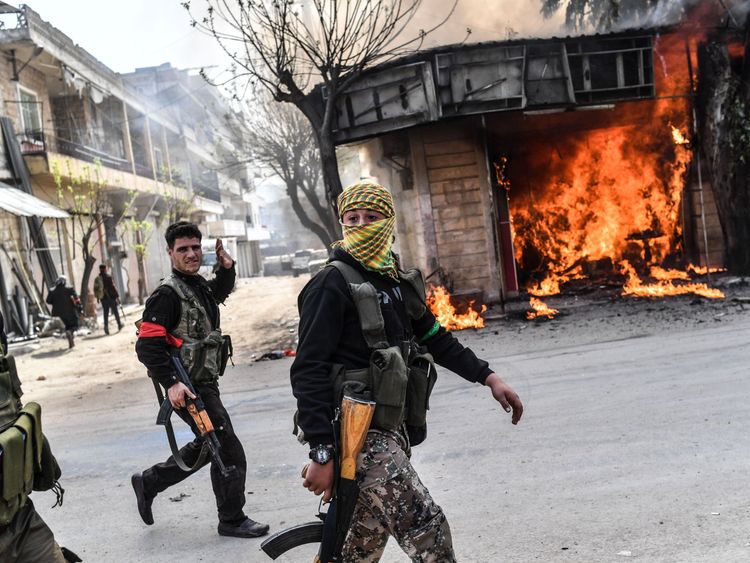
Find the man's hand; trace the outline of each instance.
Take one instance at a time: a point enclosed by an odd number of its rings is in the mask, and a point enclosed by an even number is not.
[[[168,397],[173,408],[176,409],[184,408],[186,406],[185,399],[186,395],[193,400],[197,397],[192,393],[188,387],[181,382],[179,382],[168,388],[167,393]]]
[[[330,502],[333,495],[334,471],[334,464],[332,460],[324,465],[321,465],[313,461],[306,465],[302,472],[303,482],[303,486],[312,492],[317,496],[323,493],[323,502]]]
[[[232,258],[229,254],[224,247],[221,239],[217,237],[216,244],[216,252],[217,258],[223,268],[227,269],[231,268],[234,262]]]
[[[523,411],[523,406],[519,397],[513,389],[501,380],[499,376],[495,373],[491,373],[485,381],[485,385],[491,388],[493,396],[502,406],[506,412],[513,412],[512,417],[512,424],[516,425],[521,418]]]

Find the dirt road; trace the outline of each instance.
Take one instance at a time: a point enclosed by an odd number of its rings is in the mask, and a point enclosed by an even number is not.
[[[40,401],[60,393],[73,396],[79,396],[112,383],[144,378],[144,370],[134,353],[136,335],[133,323],[141,317],[143,307],[126,307],[126,322],[122,331],[105,337],[101,328],[88,335],[76,337],[76,347],[69,351],[65,338],[45,339],[39,344],[13,346],[26,395]],[[232,335],[237,362],[247,363],[271,350],[292,345],[296,337],[297,318],[296,297],[308,279],[286,277],[239,279],[236,288],[221,308],[222,326],[225,332]],[[116,324],[110,318],[110,330]]]
[[[567,314],[552,322],[530,323],[514,318],[493,322],[481,331],[460,333],[460,339],[484,357],[517,389],[527,407],[522,423],[514,428],[483,387],[472,386],[442,369],[433,399],[428,442],[414,450],[414,464],[450,520],[459,562],[609,562],[633,560],[653,562],[749,561],[750,557],[750,513],[747,490],[750,412],[747,408],[750,311],[743,302],[749,290],[742,285],[721,302],[682,298],[662,302],[567,300],[552,301]],[[266,561],[256,540],[221,539],[215,532],[215,507],[206,470],[155,499],[155,526],[147,527],[140,522],[129,483],[129,474],[166,457],[167,445],[161,429],[154,426],[155,404],[149,382],[143,377],[130,350],[131,335],[111,336],[113,374],[101,372],[102,356],[89,360],[83,339],[74,352],[63,353],[66,364],[77,358],[78,372],[58,377],[51,370],[60,358],[52,355],[21,358],[28,400],[39,399],[44,405],[46,430],[62,466],[67,493],[63,508],[50,509],[52,495],[35,493],[33,499],[62,542],[93,562]],[[273,530],[312,519],[317,500],[300,486],[299,471],[306,454],[290,434],[294,405],[287,382],[290,360],[250,363],[248,345],[222,382],[222,392],[248,456],[248,514],[271,523]],[[407,559],[390,543],[383,562],[401,562]],[[272,286],[289,292],[299,280],[274,278]],[[301,549],[283,560],[288,562],[312,560],[310,550]],[[50,374],[44,382],[28,376],[34,369]],[[294,311],[292,298],[288,308],[270,306],[272,312]],[[238,321],[251,318],[256,309],[249,309]]]

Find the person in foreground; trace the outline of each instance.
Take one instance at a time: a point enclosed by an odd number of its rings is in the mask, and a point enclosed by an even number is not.
[[[180,449],[179,455],[183,463],[194,468],[192,472],[187,472],[179,467],[174,455],[166,460],[132,476],[131,480],[136,496],[140,516],[147,525],[153,525],[152,503],[157,494],[180,482],[210,461],[205,455],[200,463],[202,445],[197,428],[186,412],[186,397],[196,398],[189,388],[178,380],[170,355],[179,346],[179,356],[195,390],[201,397],[214,428],[219,442],[222,462],[236,469],[230,473],[222,473],[216,463],[211,462],[211,480],[218,510],[218,531],[219,535],[247,538],[262,536],[268,532],[269,526],[250,519],[243,511],[245,500],[246,460],[242,445],[235,433],[219,393],[218,380],[226,364],[226,338],[221,335],[219,305],[230,295],[235,283],[235,263],[217,238],[216,251],[220,266],[214,279],[207,281],[198,274],[202,261],[201,233],[196,225],[184,221],[170,225],[165,234],[167,249],[173,269],[148,299],[144,311],[136,347],[138,358],[147,368],[150,376],[167,390],[167,396],[176,413],[189,423],[197,438]]]
[[[303,486],[327,501],[331,498],[334,479],[334,437],[332,422],[343,391],[348,388],[369,392],[377,407],[358,461],[357,480],[361,490],[342,553],[342,561],[371,562],[379,560],[390,535],[413,561],[447,563],[455,560],[450,529],[446,517],[419,478],[410,461],[410,448],[426,438],[426,406],[435,376],[433,361],[471,382],[485,385],[517,425],[524,409],[518,395],[478,357],[440,326],[424,303],[424,282],[418,270],[402,271],[392,249],[395,214],[393,198],[385,187],[363,180],[347,188],[338,198],[338,210],[344,237],[336,246],[328,265],[307,284],[297,300],[300,314],[299,344],[291,372],[292,389],[298,405],[297,422],[310,446],[311,462],[303,477]],[[369,310],[359,289],[370,283],[378,294]]]
[[[33,491],[53,491],[58,499],[54,506],[62,506],[64,490],[59,483],[61,470],[42,431],[41,408],[37,403],[29,402],[22,406],[21,398],[23,394],[13,358],[8,352],[8,342],[4,327],[4,319],[0,313],[0,484],[0,560],[4,563],[61,563],[82,561],[76,554],[58,545],[51,530],[36,510],[30,496]]]

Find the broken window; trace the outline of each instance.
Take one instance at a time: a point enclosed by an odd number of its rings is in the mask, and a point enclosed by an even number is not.
[[[597,40],[583,40],[566,43],[572,83],[577,103],[592,103],[650,97],[654,97],[653,56],[652,42],[650,37],[638,37],[627,39]]]

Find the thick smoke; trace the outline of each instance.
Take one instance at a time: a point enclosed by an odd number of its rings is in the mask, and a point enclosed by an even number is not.
[[[618,21],[614,31],[643,27],[652,27],[665,26],[677,24],[689,15],[701,4],[710,4],[715,13],[723,15],[732,25],[743,26],[750,7],[750,0],[660,0],[652,10],[640,17],[635,16]]]
[[[568,34],[564,26],[564,9],[549,19],[541,15],[541,1],[535,0],[459,0],[454,13],[444,25],[428,36],[424,46],[428,48],[436,46],[457,43],[464,41],[471,43],[486,41],[498,41],[516,38],[540,38],[564,35]],[[432,28],[448,14],[452,2],[445,1],[423,0],[422,5],[410,26],[408,33],[413,34],[416,30]],[[467,37],[467,28],[472,31]]]
[[[489,2],[485,0],[459,0],[455,11],[445,24],[428,36],[423,47],[427,48],[466,41],[470,43],[514,39],[542,38],[599,32],[607,30],[589,28],[574,30],[565,27],[565,12],[568,2],[562,1],[559,9],[548,18],[542,15],[542,0],[497,0]],[[646,27],[654,27],[677,24],[700,4],[712,4],[716,13],[725,12],[730,24],[743,26],[750,10],[750,0],[660,0],[653,9],[634,14],[627,14],[614,24],[612,31]],[[425,0],[407,31],[407,35],[414,35],[421,29],[431,29],[448,14],[452,2]],[[467,35],[467,28],[472,32]]]

